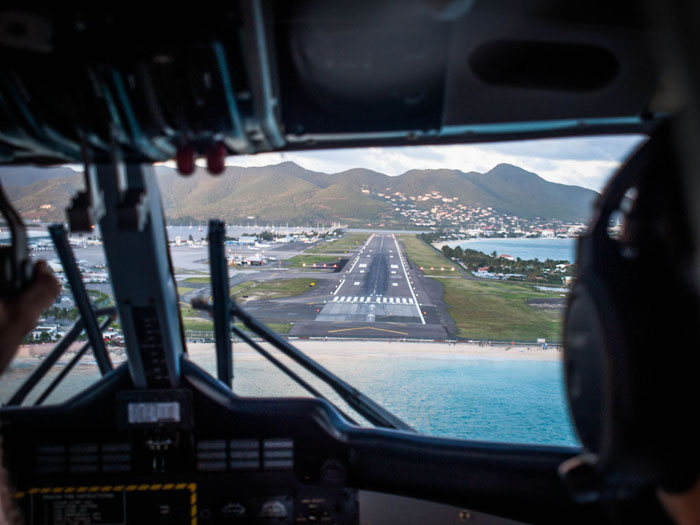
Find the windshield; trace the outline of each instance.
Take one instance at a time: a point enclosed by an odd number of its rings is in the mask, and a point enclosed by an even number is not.
[[[189,357],[212,373],[216,371],[213,324],[207,313],[191,307],[192,299],[211,296],[207,239],[208,220],[215,217],[226,221],[225,244],[231,297],[245,310],[323,366],[385,407],[420,433],[488,441],[576,445],[577,440],[567,412],[561,368],[562,317],[575,269],[575,238],[585,231],[594,201],[607,180],[644,137],[616,136],[557,139],[469,146],[378,148],[230,157],[224,174],[211,178],[202,168],[191,177],[182,177],[170,164],[156,166]],[[82,177],[72,166],[39,170],[5,168],[0,173],[6,190],[28,225],[32,257],[47,259],[64,283],[64,291],[31,334],[0,385],[0,399],[4,403],[78,316],[45,225],[62,220],[70,195],[83,185]],[[235,335],[233,392],[243,396],[302,396],[310,394]],[[94,305],[105,308],[114,301],[98,228],[91,234],[73,234],[69,240]],[[73,396],[100,377],[93,357],[88,353],[46,401],[56,403]],[[114,363],[125,360],[124,341],[118,321],[103,333]],[[367,424],[326,385],[303,371],[296,372],[360,424]],[[30,404],[60,372],[83,343],[78,342],[27,400]],[[266,343],[261,346],[276,357],[286,359]]]

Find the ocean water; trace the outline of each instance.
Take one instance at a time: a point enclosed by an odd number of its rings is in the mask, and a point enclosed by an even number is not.
[[[564,239],[530,238],[482,238],[450,242],[447,244],[453,247],[458,245],[465,249],[471,249],[490,254],[495,250],[499,256],[506,254],[523,259],[533,259],[537,258],[542,261],[547,259],[558,260],[564,260],[573,263],[576,257],[576,239],[568,238]]]
[[[578,444],[569,416],[565,400],[561,363],[555,362],[479,358],[442,354],[398,357],[374,354],[365,356],[314,356],[328,369],[397,415],[419,432],[431,435],[484,441],[562,445]],[[241,396],[306,396],[305,392],[270,364],[255,354],[239,351],[234,354],[234,391]],[[78,393],[98,378],[95,366],[81,366],[70,374],[64,384],[51,399],[57,403]],[[0,380],[0,401],[4,403],[32,368],[25,366],[13,366]],[[354,413],[327,387],[305,372],[299,373],[323,393],[326,397],[355,418]],[[213,355],[196,362],[211,373],[216,369]]]

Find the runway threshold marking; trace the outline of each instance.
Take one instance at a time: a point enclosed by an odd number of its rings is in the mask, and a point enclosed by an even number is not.
[[[328,333],[335,333],[352,331],[363,330],[372,330],[386,332],[393,333],[401,335],[408,335],[408,332],[402,332],[394,330],[371,327],[363,327],[349,328],[343,329],[329,330]]]

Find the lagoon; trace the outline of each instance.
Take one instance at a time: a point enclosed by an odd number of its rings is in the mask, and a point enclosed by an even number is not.
[[[541,262],[547,259],[567,261],[571,263],[575,262],[577,239],[569,238],[480,238],[466,240],[450,241],[444,244],[453,247],[460,246],[464,249],[470,249],[489,254],[496,251],[498,255],[511,255],[525,260],[538,258]]]

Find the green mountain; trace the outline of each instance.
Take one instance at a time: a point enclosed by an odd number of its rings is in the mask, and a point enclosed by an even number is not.
[[[28,219],[37,219],[47,222],[65,220],[65,209],[74,195],[84,187],[83,176],[68,168],[64,168],[66,175],[52,178],[44,178],[23,186],[5,186],[8,196],[22,216]]]
[[[428,210],[437,205],[445,205],[442,198],[453,199],[453,205],[489,207],[498,212],[530,219],[536,218],[578,221],[587,219],[597,193],[584,188],[548,182],[537,175],[512,165],[502,164],[485,173],[443,169],[433,170],[411,170],[399,176],[393,177],[364,168],[357,168],[334,174],[329,174],[307,170],[291,162],[260,167],[228,167],[223,174],[213,178],[200,168],[190,177],[181,176],[173,169],[161,166],[155,167],[168,220],[206,220],[212,217],[218,217],[230,222],[246,221],[250,218],[265,222],[313,223],[318,221],[347,223],[351,225],[384,224],[408,224],[395,208],[409,204],[420,210]],[[27,184],[20,186],[16,174],[12,178],[13,185],[6,186],[9,195],[24,216],[46,220],[60,220],[71,196],[82,186],[82,176],[64,167],[64,177],[54,170],[50,177],[42,178],[33,173]]]

